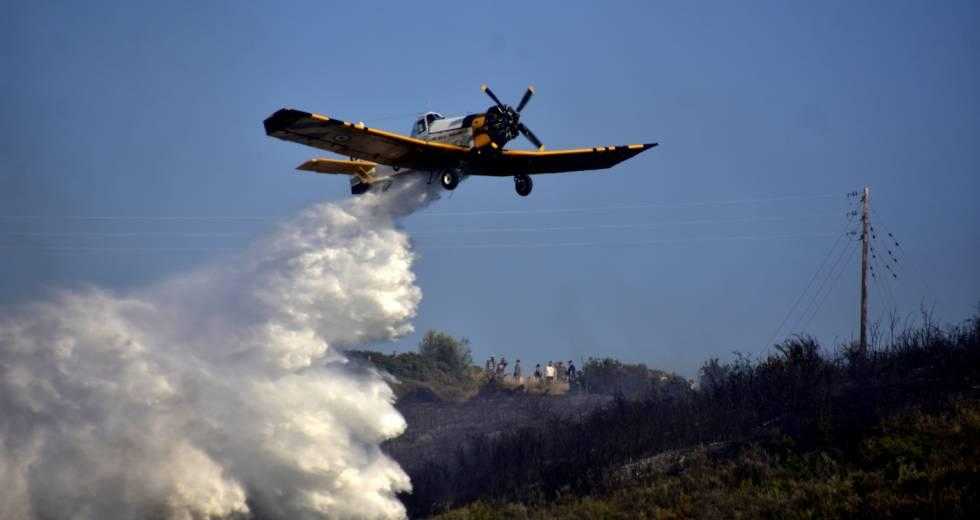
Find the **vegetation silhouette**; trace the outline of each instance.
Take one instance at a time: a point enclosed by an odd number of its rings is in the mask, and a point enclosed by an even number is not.
[[[579,391],[615,393],[610,403],[582,417],[552,416],[494,436],[475,436],[458,446],[451,461],[432,461],[411,472],[414,491],[401,497],[413,517],[424,517],[448,511],[447,518],[550,517],[580,510],[611,518],[646,510],[649,515],[718,517],[772,515],[857,516],[976,517],[980,460],[980,314],[958,326],[940,328],[925,314],[922,326],[893,334],[889,343],[863,352],[855,344],[824,352],[813,338],[799,335],[774,346],[773,352],[757,361],[741,355],[728,363],[711,358],[701,368],[697,385],[685,385],[678,377],[612,360],[590,360],[583,368]],[[843,488],[827,488],[837,481]]]

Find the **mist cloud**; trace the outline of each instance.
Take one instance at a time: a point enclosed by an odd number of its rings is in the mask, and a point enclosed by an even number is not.
[[[394,493],[411,489],[407,475],[379,449],[379,443],[403,432],[406,423],[394,408],[392,390],[378,374],[349,366],[338,347],[391,339],[409,332],[421,295],[411,270],[413,258],[408,237],[395,228],[393,221],[434,199],[436,190],[416,177],[379,194],[371,193],[340,203],[312,206],[240,255],[138,291],[118,294],[96,288],[62,293],[47,300],[11,309],[0,321],[0,518],[196,518],[239,516],[306,518],[400,518],[405,512]]]

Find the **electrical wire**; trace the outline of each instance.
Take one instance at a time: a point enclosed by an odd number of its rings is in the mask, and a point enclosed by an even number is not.
[[[903,259],[906,269],[913,269],[913,278],[917,279],[923,292],[922,294],[923,298],[930,297],[938,299],[938,293],[934,292],[928,282],[928,278],[924,275],[926,272],[918,262],[901,244],[888,226],[884,219],[877,210],[872,207],[871,210],[879,224],[895,245],[897,250],[904,254]]]
[[[841,277],[844,272],[853,259],[858,248],[855,244],[850,250],[851,254],[848,256],[848,260],[842,264],[833,281],[828,287],[827,291],[823,295],[813,312],[799,330],[806,330],[806,329],[819,312],[828,297],[838,285]]]
[[[779,335],[785,325],[790,317],[795,311],[805,295],[809,292],[810,288],[815,280],[837,248],[847,233],[841,232],[831,248],[820,263],[809,280],[804,289],[798,296],[772,335],[771,339],[765,344],[766,348],[771,345]]]
[[[837,215],[839,213],[823,213],[807,215],[781,217],[744,217],[720,219],[703,219],[655,222],[648,223],[610,224],[597,224],[577,226],[519,227],[469,228],[411,231],[412,236],[425,236],[434,234],[457,233],[500,233],[504,232],[519,233],[553,232],[576,231],[634,229],[642,229],[662,227],[673,225],[691,225],[729,223],[775,222],[821,218]]]
[[[659,208],[672,209],[676,208],[724,206],[793,200],[809,200],[833,198],[838,195],[789,195],[772,197],[710,201],[696,201],[672,204],[668,203],[648,203],[586,207],[538,209],[504,210],[449,211],[433,212],[423,210],[412,215],[414,216],[465,216],[488,215],[512,215],[595,212]],[[9,220],[51,220],[132,221],[263,221],[286,218],[281,215],[253,216],[241,215],[201,215],[161,216],[107,215],[0,215],[0,219]]]
[[[456,249],[525,248],[595,247],[627,247],[661,245],[680,243],[722,241],[754,241],[775,240],[799,238],[814,238],[835,236],[834,233],[816,233],[772,235],[748,235],[693,237],[644,241],[620,242],[572,242],[528,243],[487,243],[455,244],[421,244],[412,242],[423,250]],[[1,249],[28,249],[46,251],[142,251],[147,250],[186,251],[231,250],[235,248],[164,248],[97,246],[51,246],[32,244],[16,244],[12,245],[0,245]]]
[[[724,206],[793,200],[820,199],[836,198],[840,195],[789,195],[773,197],[709,201],[698,201],[672,204],[668,203],[647,203],[589,207],[538,209],[500,210],[482,210],[454,212],[450,211],[434,212],[424,211],[413,214],[417,216],[464,216],[487,215],[515,215],[536,214],[579,213],[657,208],[664,209],[673,209],[689,207]]]

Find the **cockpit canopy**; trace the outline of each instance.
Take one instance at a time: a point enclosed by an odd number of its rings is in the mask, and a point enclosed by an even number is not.
[[[414,136],[426,132],[433,121],[444,119],[443,115],[433,112],[428,112],[417,120],[413,127],[411,135]]]

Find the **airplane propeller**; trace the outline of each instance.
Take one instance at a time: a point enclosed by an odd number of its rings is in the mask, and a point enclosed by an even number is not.
[[[544,148],[543,144],[527,126],[520,122],[520,114],[536,91],[530,85],[519,102],[516,109],[502,103],[487,85],[482,85],[481,89],[494,101],[495,105],[489,108],[486,113],[488,133],[494,143],[500,146],[513,139],[520,133],[540,150]]]

